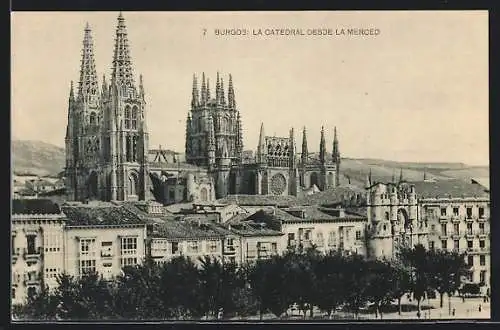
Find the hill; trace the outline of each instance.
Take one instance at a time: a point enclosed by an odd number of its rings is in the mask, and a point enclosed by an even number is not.
[[[454,178],[469,180],[472,178],[489,178],[489,166],[471,166],[460,163],[430,163],[402,162],[374,159],[363,159],[343,158],[341,165],[342,181],[347,184],[350,178],[351,184],[359,186],[363,186],[367,175],[371,169],[373,181],[391,181],[393,176],[398,179],[402,168],[404,179],[410,181],[418,181],[423,179],[425,174],[428,179],[433,178],[437,180],[444,180]],[[34,174],[43,176],[50,175],[55,176],[63,170],[65,161],[64,149],[41,141],[26,141],[12,140],[13,169],[16,174]],[[179,153],[179,159],[184,159],[183,155]]]
[[[64,149],[54,145],[40,141],[22,140],[14,140],[11,142],[12,162],[12,167],[13,173],[21,175],[24,174],[32,174],[42,176],[55,176],[62,171],[63,171],[65,163],[65,153]]]

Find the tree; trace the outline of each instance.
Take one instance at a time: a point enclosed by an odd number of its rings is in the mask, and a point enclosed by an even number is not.
[[[329,318],[331,318],[332,314],[338,306],[345,302],[345,298],[347,293],[344,286],[345,276],[343,271],[345,264],[345,260],[342,255],[335,251],[332,251],[319,260],[315,267],[314,272],[316,275],[317,281],[316,285],[317,289],[317,293],[314,298],[313,302],[323,311],[328,313]]]
[[[417,309],[418,307],[417,315],[420,319],[421,313],[421,300],[425,297],[426,293],[432,286],[432,279],[434,270],[432,264],[429,260],[428,254],[424,246],[420,244],[411,249],[407,248],[401,250],[401,256],[403,263],[411,267],[411,290],[415,299],[417,300]]]
[[[411,276],[411,269],[407,266],[397,260],[392,262],[392,269],[394,281],[393,283],[394,287],[392,289],[393,297],[397,300],[398,306],[398,314],[401,315],[401,300],[404,295],[410,292],[412,287]]]
[[[279,318],[285,312],[292,301],[291,301],[288,289],[285,280],[286,276],[285,271],[285,259],[281,256],[274,256],[270,259],[266,260],[258,260],[252,268],[248,276],[251,289],[253,292],[259,303],[259,311],[261,320],[264,312],[269,310]]]
[[[444,251],[429,251],[428,253],[429,261],[434,269],[432,286],[440,293],[440,307],[443,308],[443,299],[445,292],[450,298],[453,293],[459,289],[462,283],[462,277],[466,275],[470,267],[465,263],[465,255],[456,252]]]
[[[43,286],[40,292],[39,292],[34,296],[28,297],[28,301],[24,305],[18,306],[14,309],[13,314],[14,317],[19,318],[31,320],[57,320],[57,314],[58,300],[51,291],[50,293],[49,287]]]
[[[345,303],[349,310],[354,313],[355,317],[358,318],[359,311],[361,307],[365,306],[369,298],[368,292],[369,284],[369,276],[367,264],[363,257],[356,254],[346,256],[346,262],[344,270],[344,276],[345,280],[344,283],[346,290]]]
[[[381,319],[382,317],[382,307],[390,305],[394,298],[394,293],[393,291],[396,286],[396,275],[391,265],[387,261],[375,260],[366,262],[368,282],[367,294],[371,302],[375,305],[376,317],[380,314]]]
[[[160,279],[159,294],[165,309],[169,310],[169,316],[177,319],[192,318],[198,318],[203,315],[199,299],[199,292],[201,287],[197,269],[195,264],[189,259],[182,256],[173,259],[169,262],[165,263],[160,273]]]

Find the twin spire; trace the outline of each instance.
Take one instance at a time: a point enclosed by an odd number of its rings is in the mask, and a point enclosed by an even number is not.
[[[226,100],[224,86],[224,80],[220,77],[219,72],[217,72],[216,83],[215,97],[215,101],[217,105],[227,105],[231,110],[236,108],[234,93],[234,89],[231,74],[229,74],[229,78],[227,96],[227,103]],[[209,83],[209,79],[205,77],[205,73],[203,71],[202,76],[201,87],[201,91],[198,91],[198,83],[197,78],[195,74],[193,76],[192,99],[191,104],[192,108],[202,105],[206,105],[210,101],[212,100],[211,96]]]
[[[87,100],[87,101],[94,97],[98,97],[98,82],[95,62],[93,46],[93,41],[89,24],[87,23],[84,30],[84,34],[82,54],[80,73],[80,77],[78,87],[78,91],[77,95],[78,99]]]
[[[302,149],[301,156],[301,160],[303,164],[307,163],[309,154],[308,150],[307,133],[305,126],[303,129]],[[332,157],[334,162],[339,163],[340,161],[339,141],[338,140],[336,127],[334,127],[334,137],[333,144]],[[320,149],[319,158],[322,163],[326,163],[326,147],[324,127],[321,128]]]
[[[112,65],[111,84],[121,86],[135,88],[134,79],[131,60],[126,27],[124,17],[120,11],[117,21],[114,52],[113,56]],[[80,75],[77,92],[77,98],[88,101],[99,96],[98,85],[98,80],[95,62],[93,44],[93,40],[89,24],[87,23],[84,30],[84,34]],[[108,84],[103,76],[102,89],[102,96],[106,96],[108,92]],[[144,94],[142,84],[142,77],[140,77],[139,92],[142,96]]]

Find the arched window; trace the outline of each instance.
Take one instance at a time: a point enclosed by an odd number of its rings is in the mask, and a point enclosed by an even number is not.
[[[201,201],[208,201],[208,193],[206,188],[202,188],[200,191],[200,197]]]
[[[137,195],[140,189],[139,188],[139,181],[137,176],[135,173],[131,173],[129,176],[129,188],[128,186],[129,195]]]
[[[318,174],[315,172],[313,172],[310,177],[310,186],[317,185],[315,186],[319,186]]]
[[[125,108],[124,117],[125,117],[124,119],[125,129],[130,129],[130,106],[127,105]]]
[[[131,128],[133,129],[137,129],[137,125],[138,109],[135,105],[132,110],[131,117]]]
[[[96,115],[96,113],[95,112],[91,112],[90,115],[90,125],[93,126],[97,124]]]
[[[385,212],[385,220],[389,220],[389,212]]]

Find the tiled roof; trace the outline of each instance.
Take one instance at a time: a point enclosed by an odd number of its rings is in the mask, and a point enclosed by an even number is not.
[[[171,213],[178,213],[182,211],[183,210],[192,210],[193,208],[193,203],[176,203],[178,204],[173,204],[166,206],[165,207],[166,210]]]
[[[458,179],[451,179],[453,180],[429,181],[411,182],[410,184],[415,186],[415,190],[418,198],[443,198],[451,196],[452,198],[471,197],[489,197],[489,195],[485,188],[480,185],[471,183]]]
[[[310,195],[306,195],[299,199],[295,202],[290,205],[326,205],[340,203],[351,200],[350,199],[354,196],[360,195],[361,203],[364,199],[365,190],[356,186],[350,185],[346,185],[329,189]]]
[[[13,199],[12,202],[12,214],[60,214],[61,212],[59,205],[48,199]]]
[[[227,197],[217,200],[218,203],[230,204],[234,204],[248,206],[262,206],[269,205],[286,206],[296,201],[297,198],[294,196],[287,196],[265,195],[228,195]]]
[[[271,229],[264,223],[260,224],[253,221],[243,221],[229,224],[225,224],[224,227],[238,235],[248,237],[271,236],[281,236],[285,234],[280,231]]]
[[[206,169],[202,167],[187,163],[183,162],[169,163],[153,162],[149,162],[150,169],[159,170],[159,169],[172,170],[179,170],[177,169],[186,170],[193,170],[206,171]]]
[[[152,232],[152,237],[157,237],[182,240],[183,239],[206,239],[210,238],[221,239],[227,235],[232,233],[227,230],[208,223],[199,223],[195,221],[184,221],[170,220],[156,225],[153,234]]]
[[[66,188],[58,188],[60,189],[55,189],[47,192],[43,192],[39,193],[39,196],[62,196],[66,195]]]
[[[482,186],[487,190],[489,191],[490,187],[490,178],[488,177],[478,177],[480,178],[475,178],[471,179],[471,182],[474,184],[478,184]]]
[[[98,226],[121,225],[133,225],[146,224],[147,220],[143,219],[133,212],[130,211],[126,208],[120,205],[114,205],[110,203],[107,205],[102,204],[98,205],[85,205],[87,204],[72,205],[66,204],[62,206],[62,210],[68,219],[67,224],[69,226]]]

